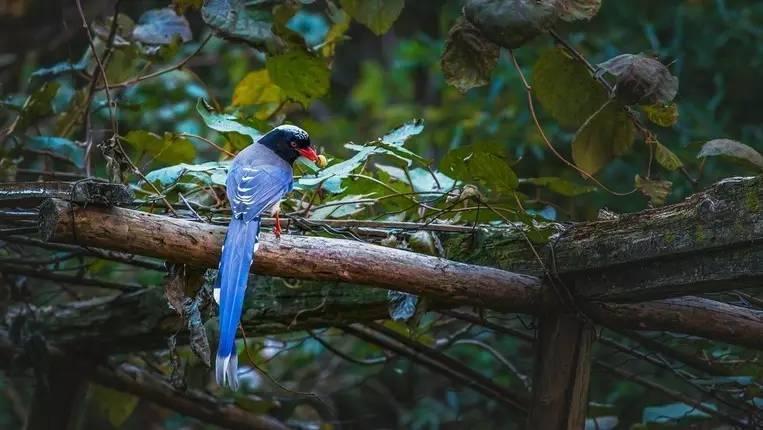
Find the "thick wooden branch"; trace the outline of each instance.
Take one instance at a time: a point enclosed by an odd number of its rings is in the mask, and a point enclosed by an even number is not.
[[[526,311],[536,306],[541,286],[541,279],[489,267],[471,265],[387,247],[348,240],[289,235],[283,235],[280,239],[263,232],[253,267],[254,273],[290,278],[344,282],[400,290],[415,294],[426,295],[448,301],[481,306],[494,309]],[[160,258],[170,261],[204,267],[217,267],[226,229],[222,227],[121,208],[81,207],[59,199],[49,199],[40,209],[43,234],[51,241],[78,244]]]
[[[515,228],[480,228],[477,240],[470,233],[441,233],[450,259],[485,266],[476,267],[393,249],[344,240],[286,235],[278,241],[266,233],[253,269],[258,273],[295,278],[340,281],[398,289],[454,301],[505,310],[527,311],[541,303],[538,279],[495,270],[490,267],[541,277],[553,271],[574,294],[589,300],[629,302],[665,298],[748,287],[763,283],[763,177],[728,179],[675,205],[562,228],[540,252],[545,260],[541,263]],[[225,228],[119,208],[82,208],[53,198],[42,209],[43,229],[51,240],[99,247],[203,266],[216,266]]]
[[[544,259],[543,266],[529,250],[524,237],[515,231],[504,229],[483,229],[477,246],[468,246],[474,239],[461,235],[452,235],[445,240],[450,258],[542,277],[549,271],[562,279],[575,294],[588,300],[630,302],[699,294],[714,291],[724,291],[763,285],[763,176],[750,178],[730,178],[677,204],[626,215],[615,215],[603,220],[575,224],[566,228],[559,226],[559,232],[540,252]]]
[[[85,180],[76,182],[41,182],[19,183],[0,183],[0,207],[35,207],[48,198],[56,198],[83,204],[101,204],[109,206],[126,204],[132,202],[132,196],[127,186],[91,180]]]
[[[26,305],[10,308],[6,319],[9,323],[19,318],[29,320],[28,313],[32,312],[42,334],[48,342],[59,347],[97,355],[110,352],[126,352],[165,348],[167,337],[179,332],[181,342],[186,341],[187,331],[181,317],[169,307],[162,288],[152,288],[139,291],[49,307],[30,308]],[[260,336],[298,330],[382,319],[388,317],[387,291],[365,287],[348,288],[316,282],[301,282],[298,288],[287,286],[281,280],[273,278],[250,279],[258,288],[250,288],[241,321],[248,336]],[[213,312],[210,305],[203,317],[206,321]]]
[[[754,311],[699,298],[657,300],[639,304],[612,304],[600,300],[626,299],[620,293],[629,292],[629,299],[657,294],[670,296],[706,290],[708,279],[715,289],[735,288],[757,278],[756,272],[763,269],[757,250],[763,240],[763,223],[760,212],[761,177],[728,180],[677,205],[612,219],[574,225],[564,230],[539,252],[546,256],[546,268],[561,277],[580,297],[593,299],[584,302],[583,310],[603,325],[636,330],[672,330],[754,348],[763,348],[763,319]],[[523,237],[516,230],[481,228],[477,238],[470,234],[443,233],[441,237],[450,258],[480,264],[473,266],[352,241],[299,236],[283,236],[279,241],[266,233],[256,259],[255,271],[263,274],[374,285],[437,297],[453,303],[474,304],[488,308],[540,313],[542,291],[536,279],[484,267],[489,266],[543,276],[543,268],[529,250]],[[153,256],[173,261],[206,266],[215,265],[225,228],[118,208],[81,208],[59,200],[50,200],[42,209],[48,239]],[[375,309],[374,317],[384,317],[383,298],[375,295],[377,302],[358,301]],[[695,271],[686,279],[673,275],[673,263]],[[737,256],[746,255],[747,268],[738,265]],[[607,279],[618,279],[617,284],[607,284]],[[373,319],[354,313],[361,320]]]
[[[763,312],[731,305],[716,301],[695,297],[686,297],[631,304],[616,304],[598,303],[586,307],[586,312],[598,322],[609,327],[620,329],[670,331],[702,337],[763,350]]]
[[[136,292],[63,305],[32,310],[42,333],[49,342],[64,347],[98,354],[111,351],[133,351],[166,347],[166,337],[180,332],[182,337],[184,324],[178,315],[168,307],[164,293],[159,287]],[[386,291],[362,286],[345,286],[320,282],[302,282],[299,288],[291,288],[278,279],[261,277],[256,280],[257,288],[247,298],[242,322],[248,336],[258,336],[319,327],[336,326],[354,322],[365,322],[388,318],[388,301]],[[590,304],[585,311],[600,324],[617,329],[672,331],[763,350],[763,315],[754,311],[706,299],[690,297],[647,302],[638,304]],[[6,319],[9,323],[30,309],[24,305],[10,310]]]

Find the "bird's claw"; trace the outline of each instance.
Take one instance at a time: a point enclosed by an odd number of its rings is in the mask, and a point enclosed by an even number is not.
[[[282,229],[280,223],[280,213],[276,211],[275,218],[275,224],[273,232],[276,237],[276,238],[280,238],[282,231]]]

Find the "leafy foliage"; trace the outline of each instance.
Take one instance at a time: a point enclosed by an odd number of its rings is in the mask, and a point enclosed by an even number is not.
[[[751,165],[763,171],[763,155],[751,147],[740,142],[728,139],[715,139],[705,143],[697,157],[700,158],[715,156],[720,156],[743,162]]]
[[[246,8],[243,0],[207,0],[201,10],[202,19],[222,37],[235,41],[247,42],[256,48],[263,48],[271,52],[276,51],[282,47],[284,42],[273,32],[272,23],[262,17],[251,14]]]
[[[643,55],[622,54],[598,65],[600,67],[616,77],[615,94],[626,104],[643,104],[647,105],[658,104],[668,104],[674,99],[678,91],[678,79],[670,74],[669,70],[657,60]]]
[[[283,90],[287,97],[306,106],[314,99],[325,94],[329,88],[329,78],[330,72],[324,60],[301,51],[288,51],[290,52],[270,58],[267,62],[267,70],[271,80]]]
[[[351,16],[356,20],[367,27],[376,34],[379,35],[386,33],[400,14],[405,4],[405,0],[370,0],[366,1],[360,0],[340,0],[342,8]]]
[[[625,112],[617,103],[607,102],[603,109],[594,113],[578,130],[572,142],[572,156],[575,164],[590,174],[596,173],[614,157],[624,154],[630,149],[635,137],[635,128]]]
[[[0,99],[0,181],[36,181],[55,172],[66,177],[110,177],[112,169],[120,170],[135,193],[140,209],[224,224],[229,214],[224,190],[231,155],[253,143],[274,126],[290,122],[308,130],[314,142],[331,162],[325,169],[304,163],[295,167],[295,191],[283,202],[283,213],[295,218],[291,232],[364,240],[428,254],[449,257],[449,247],[430,231],[399,228],[383,238],[341,223],[350,218],[368,223],[389,222],[470,226],[464,240],[476,259],[483,252],[479,224],[506,225],[509,220],[545,258],[541,246],[553,240],[554,224],[595,218],[604,206],[618,213],[674,202],[722,177],[763,171],[757,95],[763,92],[760,78],[763,38],[757,24],[763,16],[763,6],[730,2],[601,2],[600,0],[470,0],[461,2],[173,0],[172,9],[147,9],[141,2],[122,2],[121,14],[92,22],[93,48],[81,30],[70,40],[58,27],[50,46],[30,48],[20,35],[9,39],[26,48],[1,55],[3,97]],[[248,351],[240,343],[242,376],[249,378],[248,389],[235,395],[214,390],[207,367],[215,315],[199,295],[180,295],[173,307],[186,317],[179,338],[188,343],[167,353],[128,355],[137,365],[154,368],[173,382],[226,398],[230,405],[312,426],[316,420],[366,428],[506,428],[519,421],[497,403],[470,389],[454,389],[451,380],[334,329],[318,329],[312,333],[351,359],[363,359],[373,365],[350,364],[304,332],[248,340]],[[638,374],[683,393],[709,389],[726,400],[707,405],[711,412],[656,396],[634,381],[594,372],[586,428],[661,428],[701,423],[718,427],[714,407],[724,412],[735,410],[727,405],[760,405],[759,366],[753,352],[700,339],[653,334],[664,345],[733,368],[733,377],[655,371],[651,364],[637,360],[616,360]],[[519,374],[532,375],[532,348],[514,338],[427,311],[426,299],[390,291],[386,305],[392,321],[384,324],[401,335],[436,349],[498,384],[520,394],[525,385],[507,370],[508,362]],[[136,398],[97,387],[92,389],[88,416],[90,427],[139,428],[147,416],[169,429],[199,425]],[[167,285],[159,272],[83,256],[35,267],[151,286]],[[323,417],[310,401],[273,392],[249,366],[265,368],[272,376],[294,390],[330,387],[337,417]],[[3,273],[13,296],[23,293],[36,306],[67,304],[74,298],[53,288],[38,294],[38,281]],[[530,336],[525,319],[487,313],[479,316]],[[0,398],[0,426],[16,428],[11,408]],[[745,290],[750,299],[724,297],[735,304],[755,307],[756,290]],[[645,197],[612,195],[607,189],[636,188]],[[597,343],[595,358],[610,361],[614,354]],[[579,169],[597,176],[595,183],[564,162],[570,158]],[[312,317],[313,307],[295,316],[295,323]],[[0,378],[5,394],[16,376]],[[79,20],[65,22],[72,33],[83,26]],[[28,257],[2,248],[2,258]],[[304,282],[274,280],[300,290]],[[334,285],[318,285],[317,297]],[[52,252],[47,262],[67,256]],[[104,62],[106,81],[96,60]],[[739,140],[709,139],[737,135]],[[83,300],[101,292],[85,291]],[[651,353],[634,342],[631,348]]]
[[[464,13],[467,19],[479,28],[489,38],[501,46],[510,49],[518,48],[539,35],[553,24],[558,15],[556,2],[551,0],[530,1],[518,0],[468,0],[464,7]]]
[[[492,73],[497,64],[500,48],[495,44],[483,37],[477,28],[463,18],[459,18],[449,32],[441,62],[444,75],[449,84],[454,86],[463,92],[475,87],[486,85],[489,81]]]
[[[155,45],[167,45],[173,42],[177,36],[183,42],[189,42],[192,38],[191,31],[188,22],[184,16],[176,14],[174,10],[167,8],[146,11],[140,18],[133,30],[132,35],[135,40],[143,43]]]
[[[538,99],[542,106],[561,126],[573,128],[578,127],[594,114],[598,109],[608,101],[607,93],[591,77],[586,70],[585,66],[576,61],[558,47],[543,51],[533,67],[533,71],[531,84]]]

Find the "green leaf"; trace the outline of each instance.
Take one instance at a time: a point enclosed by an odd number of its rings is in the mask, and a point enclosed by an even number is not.
[[[552,48],[543,52],[533,67],[531,83],[534,93],[543,107],[561,126],[571,128],[578,127],[609,99],[606,92],[591,76],[584,65],[571,58],[558,48]]]
[[[399,16],[405,4],[405,0],[341,0],[340,3],[342,8],[353,18],[360,23],[364,25],[377,35],[381,35],[387,32]]]
[[[619,420],[617,416],[610,415],[608,416],[597,416],[593,418],[587,418],[585,421],[585,425],[584,430],[615,430],[619,424]],[[636,430],[633,426],[630,430]]]
[[[111,424],[115,428],[120,428],[125,421],[129,418],[139,402],[139,398],[130,394],[108,388],[91,383],[89,396],[95,403],[97,409]]]
[[[395,321],[404,321],[410,319],[415,314],[418,301],[418,296],[412,294],[393,290],[388,290],[388,306],[390,318]]]
[[[172,7],[177,10],[179,14],[183,14],[189,9],[197,10],[201,8],[205,0],[172,0]]]
[[[728,139],[716,139],[706,142],[703,146],[696,158],[702,158],[712,156],[722,156],[754,166],[759,170],[763,171],[763,156],[753,148],[740,142]]]
[[[558,194],[569,197],[573,197],[595,191],[598,189],[594,186],[580,185],[575,183],[558,177],[538,177],[536,178],[531,178],[521,179],[519,183],[526,183],[544,187]]]
[[[621,106],[617,103],[609,103],[603,109],[592,116],[580,127],[572,142],[572,156],[575,164],[583,170],[592,175],[597,172],[613,158],[627,152],[632,145],[635,135],[635,128],[632,122]]]
[[[657,104],[642,106],[642,108],[650,121],[662,127],[670,127],[674,125],[678,122],[679,116],[678,107],[676,103],[671,103],[667,104]]]
[[[394,129],[380,138],[365,145],[345,144],[346,148],[357,151],[355,155],[349,159],[321,170],[317,176],[304,176],[298,179],[295,186],[301,189],[308,189],[316,187],[321,183],[323,188],[333,193],[339,193],[343,191],[341,181],[358,168],[363,165],[370,156],[377,154],[383,154],[393,156],[409,164],[411,160],[400,154],[411,153],[415,158],[419,156],[402,147],[407,139],[423,131],[423,120],[412,120]]]
[[[622,54],[600,64],[598,66],[616,77],[615,93],[619,100],[628,105],[637,104],[647,105],[656,104],[668,104],[674,99],[677,93],[679,84],[678,78],[672,75],[666,66],[656,59],[640,54]]]
[[[241,41],[249,44],[258,49],[264,49],[271,53],[280,51],[286,44],[273,32],[272,23],[260,17],[256,17],[247,10],[243,0],[208,0],[201,9],[201,15],[204,22],[217,32],[219,36],[232,41]]]
[[[497,64],[500,52],[499,46],[482,36],[478,29],[468,22],[465,18],[461,17],[449,31],[441,59],[441,66],[447,83],[455,87],[463,93],[474,87],[478,87],[488,84],[493,71]]]
[[[136,46],[130,45],[114,49],[107,65],[105,66],[106,70],[106,78],[110,84],[123,82],[135,77],[143,68],[145,63],[142,54]],[[101,78],[100,72],[96,71],[98,78]]]
[[[84,149],[78,146],[71,140],[66,138],[53,136],[37,136],[27,138],[25,147],[29,149],[51,152],[67,158],[73,162],[77,167],[84,167]]]
[[[116,31],[113,42],[115,47],[125,47],[131,44],[130,40],[135,24],[131,17],[123,13],[119,13],[116,18]],[[104,19],[96,19],[92,26],[93,31],[100,40],[95,42],[104,42],[108,41],[111,33],[112,24],[114,20],[112,15]],[[95,46],[102,49],[104,46],[99,43]]]
[[[589,20],[598,13],[601,6],[602,0],[559,0],[557,4],[557,8],[559,11],[559,18],[565,21]]]
[[[280,87],[273,83],[267,70],[261,69],[247,74],[235,87],[232,99],[232,106],[257,105],[269,103],[280,103],[283,99],[283,95]]]
[[[341,193],[343,189],[340,182],[355,170],[365,163],[368,157],[382,150],[376,147],[369,146],[365,147],[348,160],[332,165],[320,171],[319,175],[313,176],[304,176],[298,179],[295,188],[304,189],[314,188],[322,184],[322,187],[332,193]]]
[[[556,0],[535,0],[531,1],[501,0],[467,0],[463,9],[465,17],[478,28],[484,35],[503,47],[510,49],[518,48],[542,33],[554,23],[558,15]]]
[[[203,99],[199,99],[197,103],[196,110],[202,118],[207,126],[212,129],[221,132],[234,132],[251,138],[253,142],[257,141],[262,134],[253,126],[245,124],[244,121],[233,115],[214,112],[209,104]]]
[[[451,190],[456,186],[456,181],[439,171],[430,172],[423,168],[416,168],[409,171],[407,177],[404,170],[398,167],[379,164],[376,164],[376,167],[389,175],[393,178],[402,182],[410,184],[408,180],[409,175],[414,191],[423,193],[431,191],[446,192]]]
[[[380,138],[381,141],[394,146],[401,146],[411,137],[420,134],[424,128],[424,123],[422,119],[413,119],[398,127],[389,132]]]
[[[178,184],[198,185],[205,186],[213,185],[224,186],[230,162],[208,162],[203,164],[195,165],[182,163],[177,165],[155,170],[146,175],[147,180],[162,188],[166,188]]]
[[[670,150],[659,142],[654,140],[655,158],[660,165],[666,169],[672,171],[676,170],[682,167],[683,165],[682,161]]]
[[[324,59],[309,54],[301,50],[293,50],[286,53],[272,57],[267,60],[266,66],[271,80],[283,90],[287,97],[301,104],[306,107],[311,101],[326,94],[330,84],[330,71]]]
[[[45,68],[41,68],[33,72],[30,76],[30,82],[33,87],[37,87],[40,83],[51,80],[68,73],[72,73],[81,72],[87,69],[88,63],[82,60],[76,63],[66,62],[57,63],[52,66]],[[86,56],[82,58],[86,61]]]
[[[667,423],[674,424],[707,419],[712,417],[710,415],[697,409],[696,407],[682,403],[674,403],[663,405],[644,408],[641,421],[645,424],[652,423]],[[703,405],[714,410],[717,408],[712,404],[703,403]]]
[[[341,218],[355,215],[365,210],[367,206],[374,204],[369,202],[356,203],[357,200],[369,199],[370,195],[348,195],[338,199],[325,202],[326,203],[337,204],[319,208],[311,212],[310,217],[312,219]],[[346,203],[341,205],[338,203]]]
[[[378,141],[369,143],[382,148],[391,155],[395,156],[404,161],[409,165],[411,164],[411,159],[416,159],[428,165],[427,160],[415,153],[403,147],[404,143],[411,137],[418,134],[423,130],[424,126],[423,120],[419,119],[413,119],[395,129],[381,137]],[[363,146],[351,145],[346,145],[349,149],[360,150]]]
[[[635,187],[643,194],[648,197],[652,206],[660,206],[664,204],[666,199],[670,193],[672,185],[672,182],[664,180],[655,180],[643,178],[639,175],[635,175]]]
[[[345,34],[349,28],[351,20],[349,15],[334,6],[330,6],[329,9],[333,9],[333,13],[331,13],[331,18],[334,23],[326,35],[324,43],[321,49],[321,53],[324,57],[329,58],[334,56],[337,44],[345,37]]]
[[[501,152],[472,146],[467,146],[450,151],[441,162],[441,170],[449,176],[468,183],[478,182],[497,192],[514,191],[518,185],[518,178]]]
[[[53,108],[51,102],[56,95],[60,87],[59,82],[46,82],[29,96],[22,107],[21,113],[15,128],[22,131],[24,130],[36,120],[53,114]]]
[[[148,154],[160,162],[169,164],[174,163],[192,162],[197,154],[194,145],[188,140],[173,133],[166,133],[162,136],[143,130],[132,130],[125,136],[125,140],[138,152]]]
[[[154,45],[168,45],[178,38],[183,42],[189,42],[192,38],[191,30],[188,22],[184,16],[177,14],[172,8],[164,8],[160,9],[154,9],[145,11],[141,16],[137,24],[133,29],[132,35],[133,39],[142,43]]]

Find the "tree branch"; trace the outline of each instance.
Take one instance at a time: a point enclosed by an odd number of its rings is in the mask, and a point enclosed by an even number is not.
[[[537,305],[541,284],[540,279],[489,267],[476,266],[387,247],[340,239],[286,235],[278,239],[267,233],[262,233],[253,269],[256,274],[302,279],[336,281],[394,289],[433,297],[452,302],[467,303],[502,310],[529,310]],[[49,240],[97,247],[159,258],[174,262],[205,267],[216,267],[226,231],[223,227],[120,208],[79,207],[57,199],[49,199],[40,209],[44,235]]]

